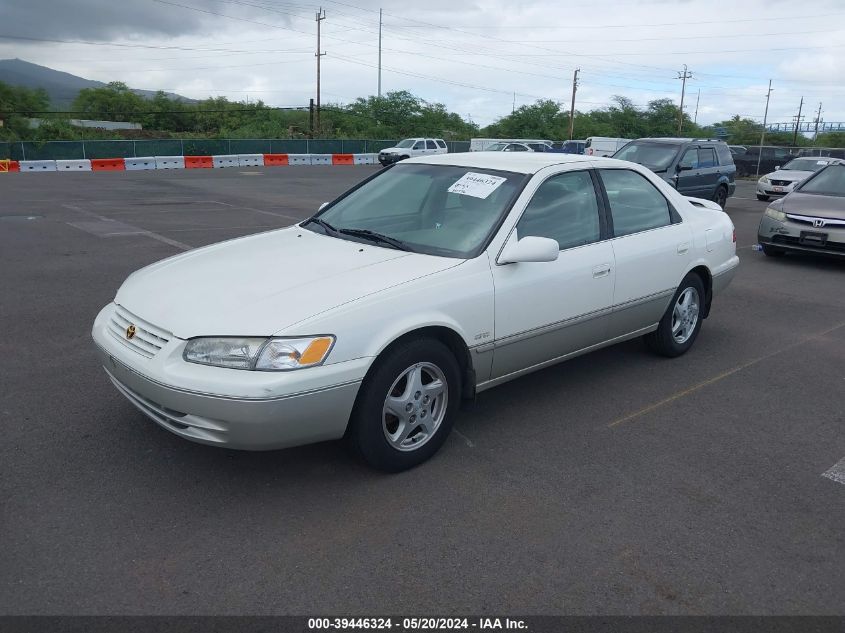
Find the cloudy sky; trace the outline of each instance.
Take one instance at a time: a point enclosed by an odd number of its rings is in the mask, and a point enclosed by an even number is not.
[[[16,57],[95,80],[121,80],[136,88],[163,89],[195,98],[223,95],[233,99],[260,100],[278,106],[302,105],[315,95],[316,11],[323,7],[322,102],[342,103],[377,92],[379,7],[383,9],[382,91],[405,89],[429,101],[436,101],[484,126],[511,111],[513,106],[548,97],[569,105],[573,69],[581,69],[576,107],[582,111],[604,107],[615,93],[625,95],[639,105],[663,96],[679,100],[681,85],[678,74],[686,63],[693,76],[687,83],[686,109],[693,117],[699,92],[698,122],[709,123],[737,114],[762,120],[768,79],[774,80],[769,121],[790,122],[803,95],[808,122],[822,102],[822,120],[845,121],[845,5],[842,0],[588,0],[434,0],[399,2],[376,0],[138,0],[1,0],[0,5],[0,59]]]

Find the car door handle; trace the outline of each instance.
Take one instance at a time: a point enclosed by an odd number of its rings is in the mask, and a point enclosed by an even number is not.
[[[689,249],[689,242],[686,242],[678,244],[677,249],[678,254],[685,254]]]
[[[600,264],[602,265],[595,266],[592,271],[594,278],[601,278],[606,276],[610,274],[611,268],[611,264]]]

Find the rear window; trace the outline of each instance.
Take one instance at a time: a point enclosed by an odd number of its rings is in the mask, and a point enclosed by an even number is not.
[[[732,151],[724,144],[719,144],[715,146],[718,157],[720,165],[730,165],[734,164]]]
[[[445,141],[437,139],[436,142],[436,143],[441,149],[445,149],[446,147]]]

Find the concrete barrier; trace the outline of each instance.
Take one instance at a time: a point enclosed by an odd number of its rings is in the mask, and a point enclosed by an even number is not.
[[[288,156],[287,154],[263,154],[264,164],[265,167],[274,166],[285,166],[289,165]]]
[[[184,156],[155,156],[156,170],[166,169],[184,169],[185,165]]]
[[[311,154],[288,154],[288,165],[311,165]]]
[[[354,154],[332,154],[331,157],[332,158],[331,165],[354,165]]]
[[[353,154],[353,164],[358,165],[369,165],[377,163],[376,154],[366,153],[364,154]]]
[[[124,171],[125,167],[124,158],[113,158],[111,159],[91,159],[91,167],[92,171]]]
[[[156,161],[155,157],[137,157],[133,158],[125,158],[124,161],[126,170],[152,170],[156,169]]]
[[[57,171],[55,160],[35,160],[33,161],[20,161],[19,164],[21,172],[46,172],[48,171],[53,172]]]
[[[263,154],[242,154],[238,156],[238,165],[241,167],[263,167],[265,164]]]
[[[311,165],[332,165],[332,154],[311,154]]]
[[[213,157],[213,168],[239,167],[239,163],[238,156],[236,155],[217,155]]]
[[[86,171],[90,172],[92,169],[90,160],[84,159],[79,160],[55,160],[57,171]]]

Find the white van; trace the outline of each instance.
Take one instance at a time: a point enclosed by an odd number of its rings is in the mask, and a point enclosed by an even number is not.
[[[619,149],[629,142],[631,139],[608,137],[590,137],[586,138],[585,153],[587,155],[608,157],[613,155]]]

